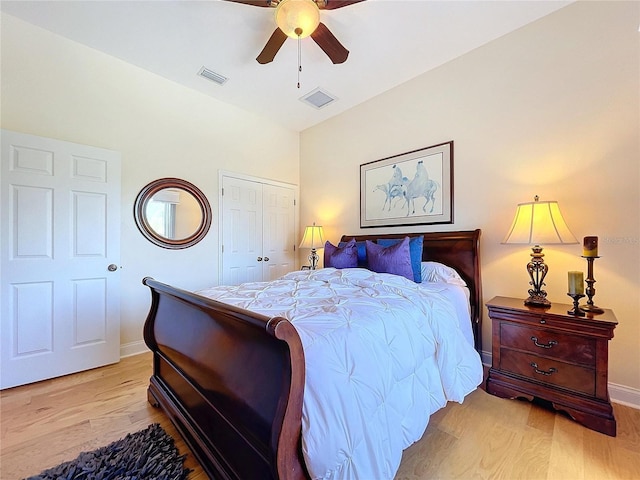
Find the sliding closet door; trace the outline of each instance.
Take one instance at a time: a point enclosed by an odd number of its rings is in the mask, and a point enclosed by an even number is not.
[[[234,285],[251,281],[261,281],[275,279],[295,269],[296,205],[296,188],[264,182],[255,179],[241,178],[226,175],[221,178],[222,189],[221,196],[221,284]]]

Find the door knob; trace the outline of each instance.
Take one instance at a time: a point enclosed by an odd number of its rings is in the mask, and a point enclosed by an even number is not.
[[[111,264],[107,267],[109,272],[113,272],[117,270],[118,268],[116,264]]]
[[[269,257],[264,257],[264,261],[267,262],[269,261]]]
[[[258,257],[257,260],[259,262],[263,261],[263,258],[262,257]]]

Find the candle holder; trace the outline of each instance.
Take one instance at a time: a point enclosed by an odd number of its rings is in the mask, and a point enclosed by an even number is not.
[[[595,258],[601,258],[598,256],[583,256],[587,261],[588,266],[587,273],[587,277],[584,281],[588,284],[585,292],[588,298],[587,303],[579,308],[583,310],[591,313],[598,314],[604,313],[604,310],[594,304],[593,299],[596,291],[594,285],[596,282],[593,272],[593,266]]]
[[[584,294],[577,294],[567,293],[568,297],[569,295],[573,300],[573,309],[566,312],[570,315],[579,316],[585,316],[585,312],[579,307],[579,300],[585,296]]]

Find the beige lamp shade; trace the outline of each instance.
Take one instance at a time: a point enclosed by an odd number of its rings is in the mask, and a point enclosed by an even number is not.
[[[569,229],[560,211],[557,201],[538,201],[538,195],[533,202],[518,204],[513,222],[502,243],[507,244],[572,244],[579,243]]]
[[[324,247],[324,235],[322,226],[316,226],[315,223],[311,226],[306,226],[302,241],[300,244],[299,248],[316,249]]]
[[[317,4],[312,0],[282,0],[277,6],[275,12],[276,25],[288,36],[294,38],[305,38],[312,34],[316,29],[320,22],[320,13]]]

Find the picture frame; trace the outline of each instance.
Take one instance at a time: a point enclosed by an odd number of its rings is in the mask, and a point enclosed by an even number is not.
[[[453,224],[453,141],[439,144],[385,158],[360,165],[360,228],[438,224]]]

